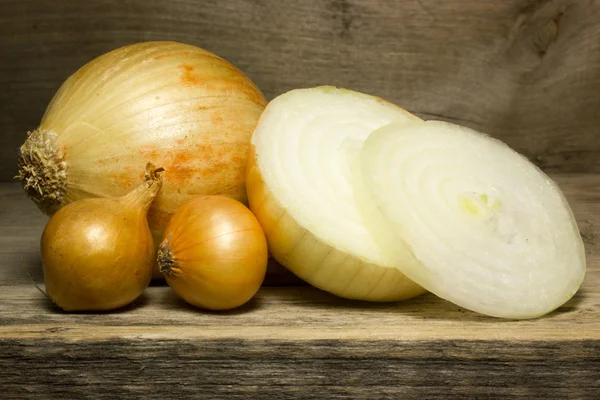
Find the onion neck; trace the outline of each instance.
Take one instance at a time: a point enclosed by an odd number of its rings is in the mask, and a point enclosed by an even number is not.
[[[157,168],[151,163],[146,164],[145,179],[143,183],[123,197],[123,201],[127,204],[141,210],[145,214],[147,213],[152,203],[162,186],[162,177],[160,173],[164,171],[164,168]]]
[[[18,171],[16,178],[20,180],[23,188],[28,195],[44,214],[51,215],[66,204],[65,194],[66,190],[67,164],[64,160],[64,154],[57,143],[57,134],[53,131],[40,128],[28,133],[28,137],[19,150],[17,159]]]
[[[172,253],[169,248],[168,240],[160,244],[157,258],[157,262],[160,272],[166,276],[173,276],[177,267],[177,263],[174,258]]]

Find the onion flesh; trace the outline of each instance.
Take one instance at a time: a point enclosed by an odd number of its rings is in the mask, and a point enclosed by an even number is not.
[[[282,95],[270,102],[260,119],[253,136],[247,171],[247,189],[250,207],[263,227],[273,257],[303,280],[321,289],[346,298],[375,301],[392,301],[413,297],[425,291],[408,279],[393,265],[393,261],[374,238],[364,224],[379,224],[383,222],[372,209],[359,207],[359,203],[367,201],[362,190],[356,190],[361,178],[358,160],[362,143],[373,130],[394,121],[420,121],[417,117],[400,108],[373,96],[331,87],[318,87],[309,89],[297,89]]]
[[[574,295],[584,278],[586,266],[584,246],[571,209],[557,184],[524,157],[501,142],[467,128],[436,121],[422,123],[391,124],[375,131],[367,138],[361,152],[361,162],[365,184],[373,200],[387,222],[387,231],[378,230],[379,236],[388,236],[385,246],[390,253],[395,253],[396,265],[410,278],[435,294],[467,309],[492,316],[519,319],[539,317],[557,308]],[[403,263],[405,255],[395,250],[407,246],[420,263]]]

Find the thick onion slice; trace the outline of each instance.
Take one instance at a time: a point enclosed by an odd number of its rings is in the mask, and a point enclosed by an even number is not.
[[[253,136],[247,171],[247,190],[250,207],[263,227],[272,256],[303,280],[321,289],[345,298],[375,301],[393,301],[413,297],[424,292],[422,288],[405,277],[393,264],[392,260],[381,248],[368,229],[366,224],[382,224],[381,216],[368,207],[360,207],[358,203],[367,201],[361,196],[366,192],[353,183],[362,179],[360,168],[360,150],[365,139],[374,130],[395,121],[420,121],[417,117],[392,104],[368,95],[331,87],[319,87],[310,89],[297,89],[282,95],[270,102],[260,119]]]
[[[466,128],[442,122],[430,121],[423,123],[392,124],[371,133],[361,150],[361,162],[366,186],[388,224],[389,230],[400,249],[405,243],[421,263],[403,263],[404,254],[397,253],[395,248],[388,246],[390,253],[396,252],[396,263],[407,276],[435,294],[465,308],[492,316],[510,318],[534,318],[550,312],[569,300],[578,289],[585,275],[585,254],[582,240],[570,207],[558,186],[532,163],[500,141]]]

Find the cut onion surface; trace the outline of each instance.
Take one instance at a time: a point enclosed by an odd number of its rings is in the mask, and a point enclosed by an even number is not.
[[[260,119],[253,136],[247,170],[247,189],[250,207],[260,222],[266,235],[270,251],[274,258],[302,279],[318,288],[345,298],[375,301],[390,301],[406,299],[423,293],[424,289],[405,277],[395,266],[393,261],[376,240],[368,227],[375,227],[385,222],[377,210],[367,204],[375,204],[364,197],[366,190],[361,186],[360,151],[364,141],[373,130],[396,121],[422,123],[420,119],[395,105],[368,95],[332,87],[319,87],[308,89],[297,89],[282,95],[270,102]],[[407,262],[418,262],[407,253]]]
[[[375,237],[388,237],[380,242],[396,260],[395,264],[405,275],[437,295],[467,309],[492,316],[521,319],[539,317],[559,307],[575,294],[583,280],[586,266],[584,246],[572,212],[559,187],[535,165],[500,141],[470,129],[438,121],[414,123],[391,124],[373,132],[364,143],[360,156],[364,182],[371,197],[387,223],[385,229],[379,226]],[[406,262],[406,245],[420,262]]]

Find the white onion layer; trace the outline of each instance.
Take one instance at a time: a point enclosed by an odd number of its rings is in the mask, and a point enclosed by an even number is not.
[[[420,121],[417,117],[396,106],[374,97],[346,90],[329,87],[293,90],[272,100],[262,115],[252,138],[253,150],[260,177],[254,177],[250,171],[246,180],[250,207],[260,221],[268,240],[270,251],[277,260],[301,278],[319,288],[343,297],[377,301],[397,300],[421,294],[424,290],[406,278],[393,265],[392,260],[370,233],[365,220],[372,211],[360,207],[362,191],[356,191],[356,177],[361,177],[359,160],[362,143],[373,130],[395,121]]]
[[[406,243],[420,263],[404,263],[405,254],[396,254],[396,264],[410,278],[435,294],[467,309],[493,316],[509,318],[533,318],[548,313],[566,302],[578,289],[585,275],[585,252],[579,231],[571,210],[559,187],[537,167],[503,143],[470,129],[438,121],[429,121],[424,123],[392,124],[377,130],[368,137],[361,151],[361,161],[366,187],[388,224],[388,251],[395,252],[389,242]]]

